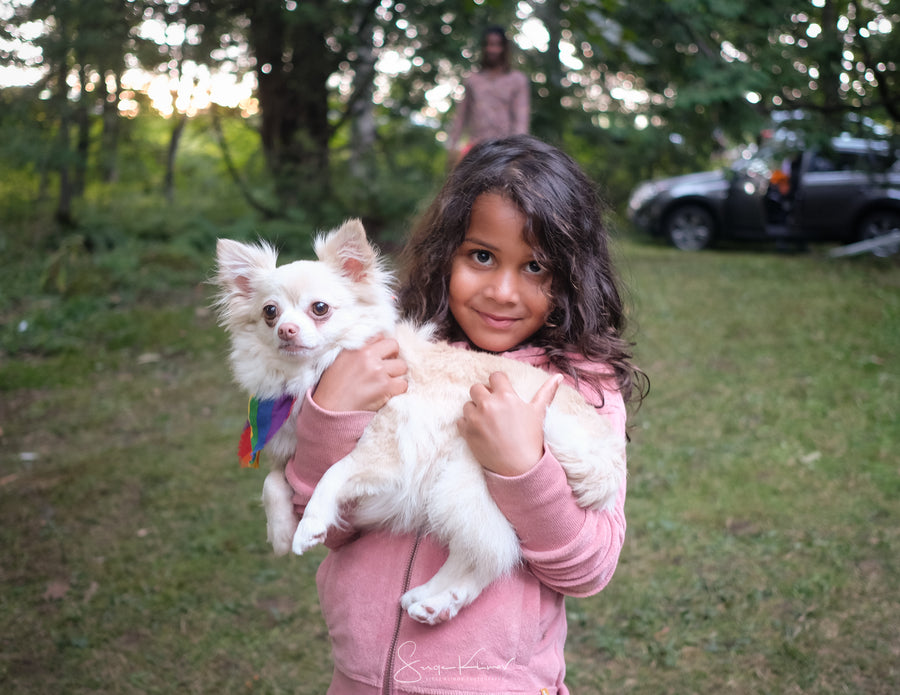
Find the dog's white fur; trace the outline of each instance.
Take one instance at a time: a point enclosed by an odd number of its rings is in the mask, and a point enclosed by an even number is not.
[[[391,289],[392,280],[358,220],[350,220],[315,243],[317,261],[299,261],[278,267],[273,247],[219,239],[217,249],[220,321],[232,338],[231,363],[236,380],[244,389],[263,400],[289,394],[301,399],[341,350],[359,348],[377,334],[395,335],[408,368],[409,392],[391,399],[375,416],[352,453],[329,468],[317,486],[298,525],[283,469],[296,447],[295,423],[301,400],[265,451],[274,465],[263,486],[268,539],[278,555],[291,549],[299,555],[323,541],[329,529],[342,523],[339,512],[354,501],[352,524],[358,528],[386,527],[400,533],[418,530],[432,534],[450,549],[447,562],[430,581],[405,593],[400,602],[413,619],[433,625],[453,617],[490,583],[512,570],[521,559],[517,535],[489,494],[479,465],[455,425],[473,383],[486,383],[491,372],[505,371],[521,398],[529,400],[549,376],[539,369],[494,355],[459,349],[431,339],[431,329],[398,322]],[[598,509],[611,506],[625,477],[624,442],[576,391],[563,384],[548,409],[544,427],[546,444],[563,466],[580,506]]]

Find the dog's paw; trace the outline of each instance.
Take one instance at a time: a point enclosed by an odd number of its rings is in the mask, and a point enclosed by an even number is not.
[[[290,552],[292,548],[294,533],[293,528],[289,529],[282,529],[274,530],[270,529],[267,540],[273,548],[273,553],[277,556],[282,556]]]
[[[271,545],[276,556],[283,556],[291,551],[296,528],[297,528],[297,518],[279,520],[278,522],[272,521],[267,524],[267,540]]]
[[[460,609],[469,603],[465,592],[457,589],[448,589],[433,596],[422,595],[424,586],[409,591],[401,597],[401,605],[413,619],[421,623],[432,625],[438,625],[451,619],[457,615]]]
[[[292,549],[295,554],[300,555],[323,542],[327,535],[327,526],[316,519],[309,518],[305,518],[300,521],[293,538]]]

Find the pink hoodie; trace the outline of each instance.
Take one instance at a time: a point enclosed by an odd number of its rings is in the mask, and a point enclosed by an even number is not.
[[[547,450],[535,468],[522,476],[507,478],[484,472],[492,496],[517,531],[525,563],[509,576],[491,584],[473,603],[444,625],[426,626],[411,619],[400,607],[399,598],[405,591],[428,580],[444,562],[448,553],[428,536],[394,535],[379,530],[358,534],[353,529],[332,532],[325,543],[331,550],[318,569],[317,580],[320,602],[332,642],[335,669],[328,695],[490,693],[567,694],[563,649],[567,630],[564,596],[587,596],[598,592],[612,579],[626,531],[623,488],[612,511],[597,512],[578,508],[558,460]],[[335,413],[319,409],[307,393],[297,421],[298,453],[286,468],[287,479],[295,491],[294,503],[301,513],[324,470],[352,450],[374,413],[366,412]],[[603,413],[625,437],[625,409],[619,392],[608,388]],[[505,355],[553,371],[541,350],[526,348]],[[581,391],[590,402],[597,402],[597,395],[586,385]]]

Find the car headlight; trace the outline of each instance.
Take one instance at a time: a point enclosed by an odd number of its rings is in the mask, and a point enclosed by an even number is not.
[[[629,199],[628,208],[631,213],[635,212],[644,206],[649,201],[657,195],[661,189],[655,182],[646,182],[637,186]]]

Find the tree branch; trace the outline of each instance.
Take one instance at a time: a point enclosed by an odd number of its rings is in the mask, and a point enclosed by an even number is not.
[[[237,168],[232,157],[224,135],[219,114],[218,107],[214,104],[211,109],[211,113],[213,129],[222,154],[223,160],[233,180],[243,196],[250,206],[262,214],[267,219],[276,219],[283,216],[281,212],[267,206],[256,199],[253,195]]]

